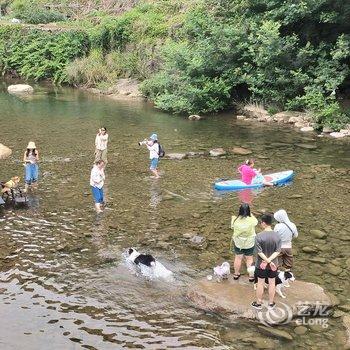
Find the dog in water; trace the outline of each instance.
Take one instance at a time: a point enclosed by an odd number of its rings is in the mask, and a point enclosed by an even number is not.
[[[133,262],[137,265],[141,265],[140,264],[150,267],[151,267],[155,266],[156,262],[155,258],[152,255],[148,254],[142,254],[137,251],[133,248],[129,248],[128,251],[128,259]]]
[[[283,294],[282,289],[290,286],[288,282],[294,282],[295,278],[294,274],[290,271],[278,271],[277,277],[275,278],[276,292],[281,298],[286,298],[286,294]],[[248,268],[248,272],[250,273],[254,273],[254,290],[256,290],[258,279],[257,275],[255,273],[255,266],[252,266]],[[266,288],[269,282],[267,277],[265,280],[265,286]]]
[[[223,262],[222,265],[217,266],[213,268],[214,274],[214,275],[217,279],[217,282],[221,282],[223,279],[227,279],[230,274],[230,264],[227,262]]]

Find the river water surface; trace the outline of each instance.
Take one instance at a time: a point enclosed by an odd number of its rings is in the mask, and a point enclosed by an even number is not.
[[[276,125],[254,125],[236,121],[232,115],[215,116],[199,122],[192,122],[157,111],[145,103],[111,100],[94,96],[75,90],[36,86],[36,92],[31,98],[21,99],[7,94],[5,83],[0,90],[1,142],[14,150],[11,158],[1,162],[0,177],[3,181],[15,175],[23,176],[22,156],[29,139],[35,141],[41,154],[39,190],[29,195],[28,209],[8,209],[0,211],[0,346],[1,350],[16,349],[240,349],[262,348],[289,349],[341,349],[345,334],[340,318],[330,318],[328,329],[309,327],[305,335],[294,334],[294,324],[282,327],[295,338],[289,342],[268,337],[259,331],[256,324],[239,321],[229,322],[223,318],[194,309],[184,296],[188,285],[211,272],[213,266],[233,256],[229,253],[230,231],[230,216],[237,211],[241,198],[236,194],[217,194],[212,187],[214,179],[236,176],[235,168],[245,157],[232,154],[223,158],[198,157],[179,161],[162,160],[160,165],[163,175],[159,181],[150,178],[148,172],[148,152],[136,143],[156,131],[166,152],[207,151],[218,146],[229,150],[236,146],[251,148],[259,166],[266,171],[294,169],[297,175],[291,186],[267,189],[256,195],[251,205],[254,211],[286,209],[301,232],[294,245],[296,254],[295,273],[298,279],[317,283],[336,296],[341,304],[350,304],[349,260],[350,256],[349,193],[350,146],[347,140],[336,141],[296,132],[288,127]],[[106,188],[108,208],[100,217],[95,214],[89,187],[89,176],[93,159],[95,133],[100,126],[106,126],[110,136]],[[175,282],[148,281],[131,273],[123,262],[122,253],[129,245],[151,253],[175,273]],[[194,249],[186,238],[195,234],[206,237],[206,249]],[[327,232],[326,240],[318,240],[309,235],[312,228]],[[315,251],[307,254],[301,249],[310,246]]]

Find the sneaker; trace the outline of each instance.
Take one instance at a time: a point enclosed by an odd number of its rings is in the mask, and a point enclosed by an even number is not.
[[[256,309],[259,310],[263,309],[262,308],[262,304],[260,304],[255,301],[252,303],[251,302],[251,306]]]
[[[273,310],[276,305],[276,304],[274,301],[273,303],[269,303],[268,305],[268,309],[270,309],[271,310],[272,308]]]

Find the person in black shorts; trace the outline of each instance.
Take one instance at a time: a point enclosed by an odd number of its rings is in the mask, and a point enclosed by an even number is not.
[[[275,292],[275,279],[277,276],[278,256],[281,250],[281,239],[278,233],[272,230],[271,226],[273,218],[271,214],[264,214],[261,218],[261,225],[264,230],[256,236],[255,243],[257,254],[257,258],[255,268],[255,273],[258,279],[256,292],[257,300],[252,303],[252,307],[258,309],[262,309],[262,298],[264,290],[265,279],[268,278],[269,288],[268,290],[269,294],[269,301],[268,308],[274,308],[275,304],[274,300]]]

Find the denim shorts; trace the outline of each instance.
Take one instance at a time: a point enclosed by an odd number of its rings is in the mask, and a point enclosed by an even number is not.
[[[98,187],[91,186],[93,198],[94,198],[95,203],[103,203],[104,201],[104,197],[103,188],[99,189]]]
[[[150,164],[150,170],[156,170],[159,162],[159,158],[152,158]]]
[[[26,184],[30,185],[33,183],[37,182],[38,178],[38,164],[34,163],[36,164],[26,164],[25,169],[25,180]]]

